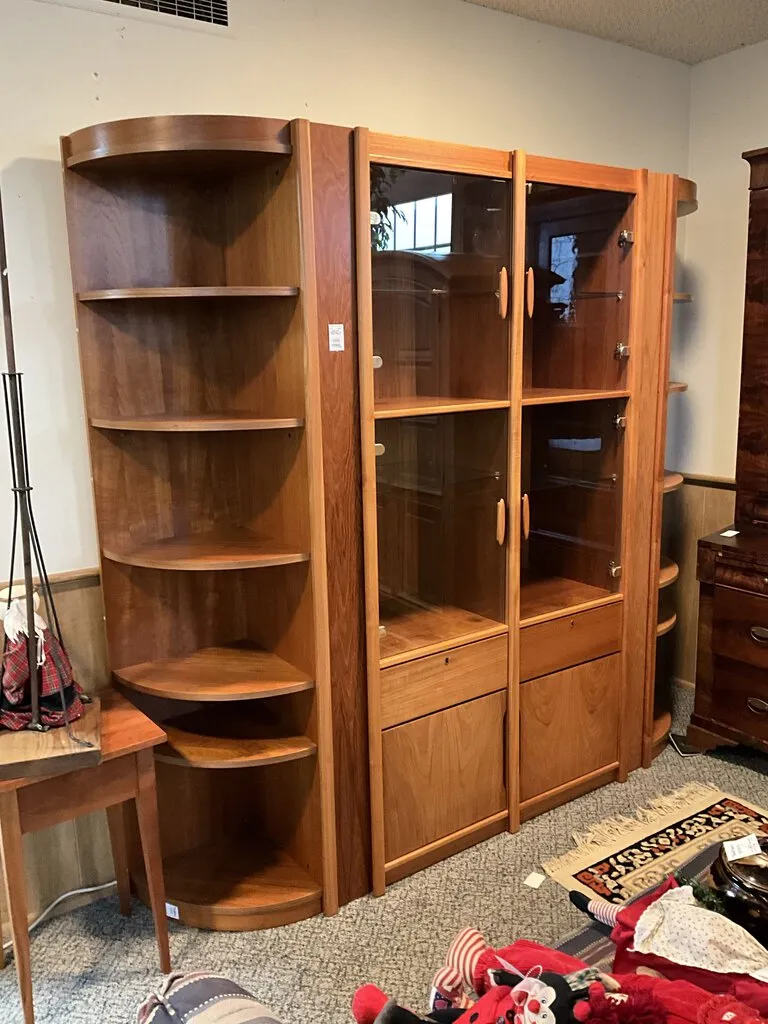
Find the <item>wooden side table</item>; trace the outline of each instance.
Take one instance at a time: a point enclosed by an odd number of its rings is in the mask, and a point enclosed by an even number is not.
[[[162,971],[171,971],[156,793],[153,747],[165,741],[164,731],[113,690],[101,695],[102,762],[98,765],[54,776],[0,781],[0,838],[17,971],[25,1024],[34,1024],[28,924],[23,857],[22,836],[99,809],[106,809],[114,861],[121,914],[130,913],[130,888],[125,823],[127,804],[134,802],[138,821],[148,888]]]

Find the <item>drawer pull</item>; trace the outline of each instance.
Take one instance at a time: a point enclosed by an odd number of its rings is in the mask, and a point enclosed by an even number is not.
[[[505,500],[502,498],[497,501],[496,524],[496,540],[498,545],[501,546],[504,544],[506,533],[506,507]]]
[[[752,713],[760,715],[768,713],[768,702],[756,697],[749,697],[746,701],[747,707]]]
[[[521,500],[522,504],[522,510],[521,515],[523,539],[528,540],[530,532],[530,505],[528,493],[524,493]]]
[[[528,318],[532,318],[534,314],[535,294],[535,286],[534,271],[532,267],[528,267],[526,274],[526,306]]]
[[[749,631],[750,637],[756,644],[768,646],[768,628],[760,626],[752,626]]]
[[[498,276],[498,289],[496,292],[498,307],[498,314],[500,318],[506,319],[508,310],[509,287],[508,286],[508,273],[506,267],[502,267]]]

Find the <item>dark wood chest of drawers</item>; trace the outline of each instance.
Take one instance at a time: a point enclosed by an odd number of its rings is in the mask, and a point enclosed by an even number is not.
[[[703,750],[725,743],[743,743],[768,751],[768,531],[736,525],[728,529],[738,531],[734,537],[723,537],[723,530],[699,541],[697,575],[700,582],[700,595],[695,707],[688,735],[689,741]]]

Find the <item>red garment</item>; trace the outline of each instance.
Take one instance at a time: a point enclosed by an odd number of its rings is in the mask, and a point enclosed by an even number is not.
[[[45,629],[42,640],[45,659],[40,669],[40,698],[52,698],[41,706],[40,718],[43,725],[57,727],[65,725],[65,718],[58,697],[60,681],[65,690],[73,686],[74,692],[67,711],[66,720],[73,721],[81,717],[85,710],[80,699],[81,687],[74,681],[72,667],[66,651],[49,629]],[[2,683],[3,707],[0,711],[0,727],[12,730],[24,729],[31,722],[29,662],[26,637],[22,636],[14,642],[8,642],[3,657]],[[61,667],[61,679],[58,671]]]

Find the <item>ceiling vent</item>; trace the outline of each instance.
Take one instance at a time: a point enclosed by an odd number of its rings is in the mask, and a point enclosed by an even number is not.
[[[163,14],[179,18],[226,27],[229,23],[228,14],[228,0],[102,0],[103,3],[109,3],[125,8],[131,8]]]

